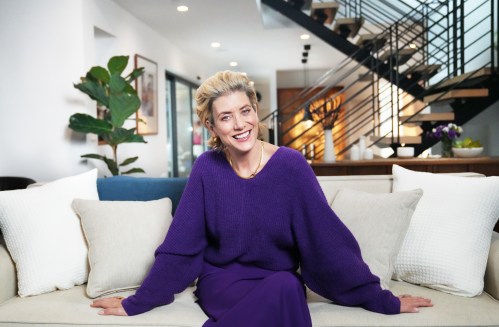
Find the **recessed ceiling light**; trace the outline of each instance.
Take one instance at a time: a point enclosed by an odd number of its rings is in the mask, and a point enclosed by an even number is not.
[[[417,48],[416,44],[412,43],[409,45],[410,48],[415,49]]]
[[[233,67],[239,66],[238,65],[238,63],[234,61],[232,62],[230,62],[230,66]]]
[[[217,48],[221,46],[222,45],[218,42],[212,42],[211,45],[213,48]]]
[[[187,6],[181,5],[177,7],[177,11],[181,12],[185,12],[189,10],[189,8]]]
[[[310,35],[308,34],[303,34],[299,37],[303,40],[308,40],[310,37]]]

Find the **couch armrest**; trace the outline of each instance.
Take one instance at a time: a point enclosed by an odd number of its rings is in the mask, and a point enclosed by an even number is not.
[[[485,283],[484,290],[496,299],[499,300],[499,233],[493,231],[489,255],[485,275]]]
[[[13,262],[7,249],[2,235],[0,233],[0,303],[1,303],[17,295],[17,280],[15,266],[14,262]]]

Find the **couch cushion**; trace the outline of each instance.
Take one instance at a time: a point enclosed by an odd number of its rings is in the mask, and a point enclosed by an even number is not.
[[[172,304],[156,308],[149,312],[131,317],[101,316],[97,314],[98,310],[90,307],[91,299],[85,296],[85,286],[80,286],[69,290],[59,291],[22,299],[17,297],[0,305],[0,326],[11,326],[15,322],[15,326],[33,326],[33,324],[48,324],[48,326],[139,326],[198,327],[202,325],[207,318],[195,301],[193,293],[194,288],[189,288],[176,296],[175,300]],[[334,305],[317,296],[308,299],[309,307],[312,315],[313,327],[353,326],[499,326],[499,303],[486,294],[471,298],[460,297],[420,287],[403,282],[392,281],[390,288],[397,294],[411,294],[430,297],[436,306],[429,308],[423,308],[418,314],[384,315],[370,312],[360,308],[353,308]],[[127,296],[132,292],[124,292],[120,295]]]
[[[334,198],[332,208],[353,234],[359,244],[363,259],[368,265],[372,273],[379,277],[383,288],[387,289],[394,271],[394,263],[408,228],[412,216],[417,204],[423,193],[421,189],[403,192],[385,193],[371,193],[348,189],[341,189]]]
[[[391,281],[389,289],[397,295],[408,294],[426,297],[430,298],[435,305],[430,308],[421,308],[419,313],[415,313],[395,315],[381,315],[358,308],[335,306],[331,305],[320,298],[310,299],[314,302],[308,304],[312,313],[313,327],[347,326],[424,326],[428,327],[435,326],[499,326],[499,303],[485,293],[473,298],[461,297],[403,282]]]
[[[78,217],[71,208],[71,203],[74,198],[98,199],[96,183],[97,175],[97,168],[88,172],[64,178],[33,188],[0,192],[0,226],[12,259],[16,263],[18,282],[18,291],[21,296],[27,296],[39,294],[57,289],[66,289],[86,282],[88,276],[87,249]]]
[[[171,201],[168,197],[160,200],[144,201],[105,201],[74,199],[73,207],[80,218],[89,249],[88,258],[90,269],[87,286],[87,294],[92,298],[117,291],[138,288],[146,276],[154,260],[154,253],[158,246],[163,242],[172,220],[171,209]]]
[[[77,325],[88,326],[186,326],[199,327],[206,321],[207,317],[196,303],[192,287],[175,296],[174,303],[156,308],[144,314],[131,317],[103,316],[97,314],[99,309],[90,307],[91,299],[85,295],[85,286],[83,285],[67,290],[59,291],[28,298],[14,298],[0,305],[0,326],[11,326],[15,322],[17,326],[49,325],[60,326],[73,326]],[[115,295],[129,296],[133,292],[122,292]]]
[[[413,171],[394,165],[393,170],[394,178],[393,191],[399,191],[422,188],[424,192],[414,214],[396,262],[396,278],[454,294],[466,296],[474,296],[482,292],[484,285],[484,276],[490,245],[493,228],[499,216],[499,177],[466,178]]]

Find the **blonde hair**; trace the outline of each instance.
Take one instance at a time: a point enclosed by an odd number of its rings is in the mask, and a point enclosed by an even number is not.
[[[246,75],[242,73],[227,70],[219,72],[205,80],[199,88],[197,89],[195,97],[197,108],[196,113],[204,126],[207,121],[214,125],[214,120],[212,106],[213,102],[220,97],[228,95],[238,91],[245,92],[254,110],[258,113],[258,103],[256,93],[254,89]],[[225,147],[218,137],[211,137],[208,142],[209,146],[215,149],[221,150]],[[258,123],[258,137],[261,138],[262,124]]]

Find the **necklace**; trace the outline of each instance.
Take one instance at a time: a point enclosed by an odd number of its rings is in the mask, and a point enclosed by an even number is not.
[[[251,179],[255,177],[262,163],[264,149],[264,145],[263,142],[260,141],[261,146],[261,150],[260,157],[258,165],[253,173],[246,177],[240,175],[234,167],[233,164],[230,154],[229,153],[228,160],[229,158],[229,163],[234,172],[240,177],[244,179]]]

